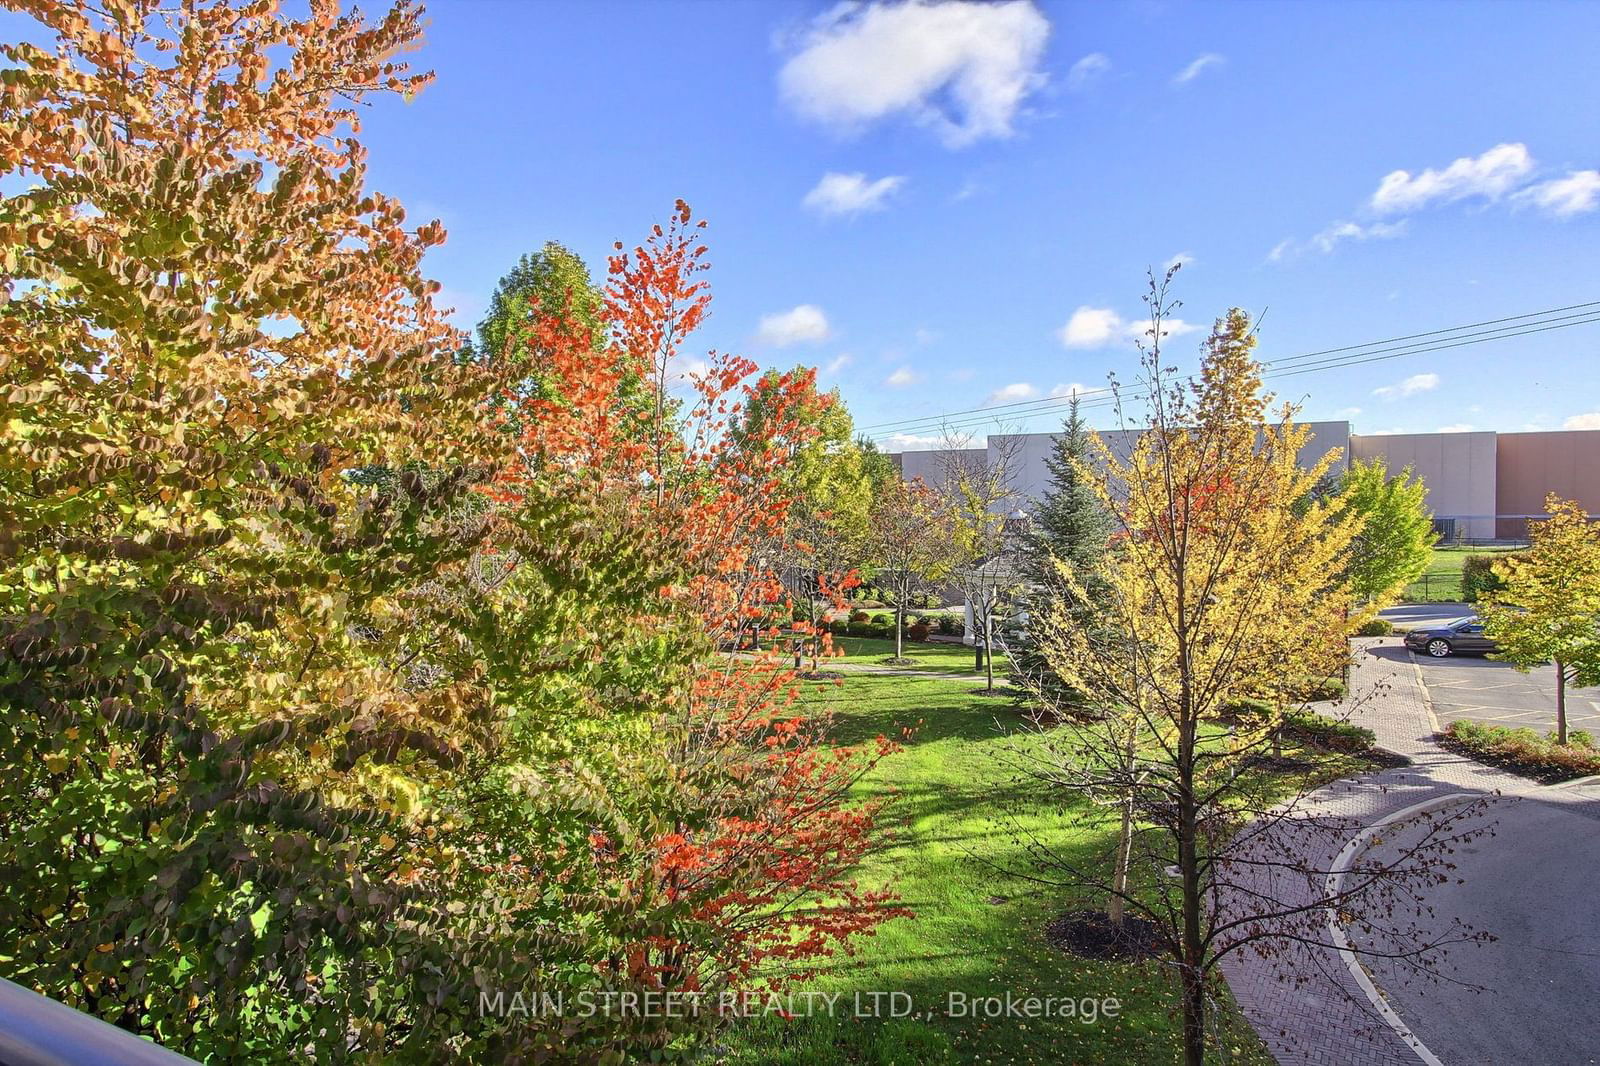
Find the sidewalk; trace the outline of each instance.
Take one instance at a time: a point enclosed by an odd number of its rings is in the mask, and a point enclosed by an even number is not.
[[[1489,818],[1528,797],[1557,798],[1550,788],[1445,751],[1430,740],[1438,728],[1416,666],[1394,637],[1357,641],[1358,665],[1352,677],[1353,722],[1374,730],[1379,746],[1412,759],[1409,766],[1337,781],[1312,794],[1311,807],[1318,817],[1350,820],[1346,840],[1379,819],[1417,804],[1461,794],[1492,797]],[[1221,967],[1236,1000],[1279,1063],[1311,1066],[1411,1066],[1438,1061],[1410,1047],[1378,1013],[1349,970],[1344,957],[1331,948],[1297,948],[1292,982],[1285,980],[1285,962],[1262,959],[1243,949],[1225,959]],[[1318,898],[1308,883],[1279,875],[1272,890],[1302,893],[1308,902]],[[1327,854],[1305,856],[1308,865],[1325,871],[1342,843],[1329,841]],[[1485,847],[1515,846],[1515,841],[1490,837]],[[1559,797],[1580,802],[1588,798],[1570,794]]]

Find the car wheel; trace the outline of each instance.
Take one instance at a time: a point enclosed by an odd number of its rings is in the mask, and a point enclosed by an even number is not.
[[[1428,642],[1426,649],[1429,655],[1436,658],[1441,658],[1449,656],[1452,650],[1451,646],[1447,640],[1436,638]]]

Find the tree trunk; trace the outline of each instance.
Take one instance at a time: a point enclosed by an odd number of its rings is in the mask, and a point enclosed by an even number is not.
[[[993,603],[986,605],[984,616],[984,661],[986,673],[986,691],[993,692],[993,628],[992,623]]]
[[[811,643],[812,673],[820,671],[820,652],[822,644],[822,634],[819,627],[816,597],[811,597],[810,602],[810,617],[812,626]]]
[[[1113,874],[1112,891],[1107,913],[1114,927],[1122,925],[1125,914],[1125,902],[1123,897],[1127,890],[1129,870],[1131,863],[1133,812],[1134,795],[1131,789],[1121,802],[1121,826]]]
[[[1566,706],[1566,674],[1564,661],[1556,659],[1554,664],[1557,670],[1556,693],[1557,744],[1566,745],[1568,741]]]
[[[895,655],[897,659],[903,657],[903,641],[904,601],[909,596],[902,596],[895,610]]]

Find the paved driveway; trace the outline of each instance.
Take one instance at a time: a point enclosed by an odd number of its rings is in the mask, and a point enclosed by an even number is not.
[[[1600,993],[1600,929],[1584,900],[1591,898],[1596,868],[1600,868],[1600,816],[1591,790],[1557,789],[1509,803],[1498,812],[1497,833],[1456,850],[1451,877],[1429,894],[1430,911],[1421,924],[1441,933],[1456,919],[1496,937],[1491,943],[1454,946],[1440,969],[1449,978],[1444,984],[1410,973],[1406,966],[1368,955],[1362,960],[1394,1009],[1444,1066],[1534,1066],[1600,1063],[1600,1033],[1591,1022]],[[1403,838],[1370,849],[1373,858],[1387,859]]]
[[[1424,655],[1415,657],[1441,727],[1459,719],[1509,727],[1529,727],[1545,733],[1555,727],[1555,671],[1550,665],[1522,674],[1506,663],[1475,657],[1432,658]],[[1600,688],[1568,689],[1567,708],[1569,729],[1586,729],[1600,739]]]

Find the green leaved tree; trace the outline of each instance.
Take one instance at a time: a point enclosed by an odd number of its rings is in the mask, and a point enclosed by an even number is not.
[[[1426,485],[1407,467],[1391,476],[1384,460],[1380,458],[1366,462],[1354,461],[1337,482],[1334,495],[1339,505],[1362,518],[1360,531],[1352,544],[1345,570],[1348,586],[1357,603],[1373,610],[1389,605],[1405,586],[1420,577],[1425,570],[1436,538],[1432,526],[1432,516],[1426,505]]]
[[[1600,527],[1590,521],[1583,507],[1552,492],[1546,498],[1547,519],[1530,525],[1531,548],[1495,561],[1493,569],[1504,585],[1478,606],[1488,635],[1500,645],[1499,656],[1524,671],[1549,662],[1555,665],[1557,742],[1567,744],[1566,688],[1600,684]]]

